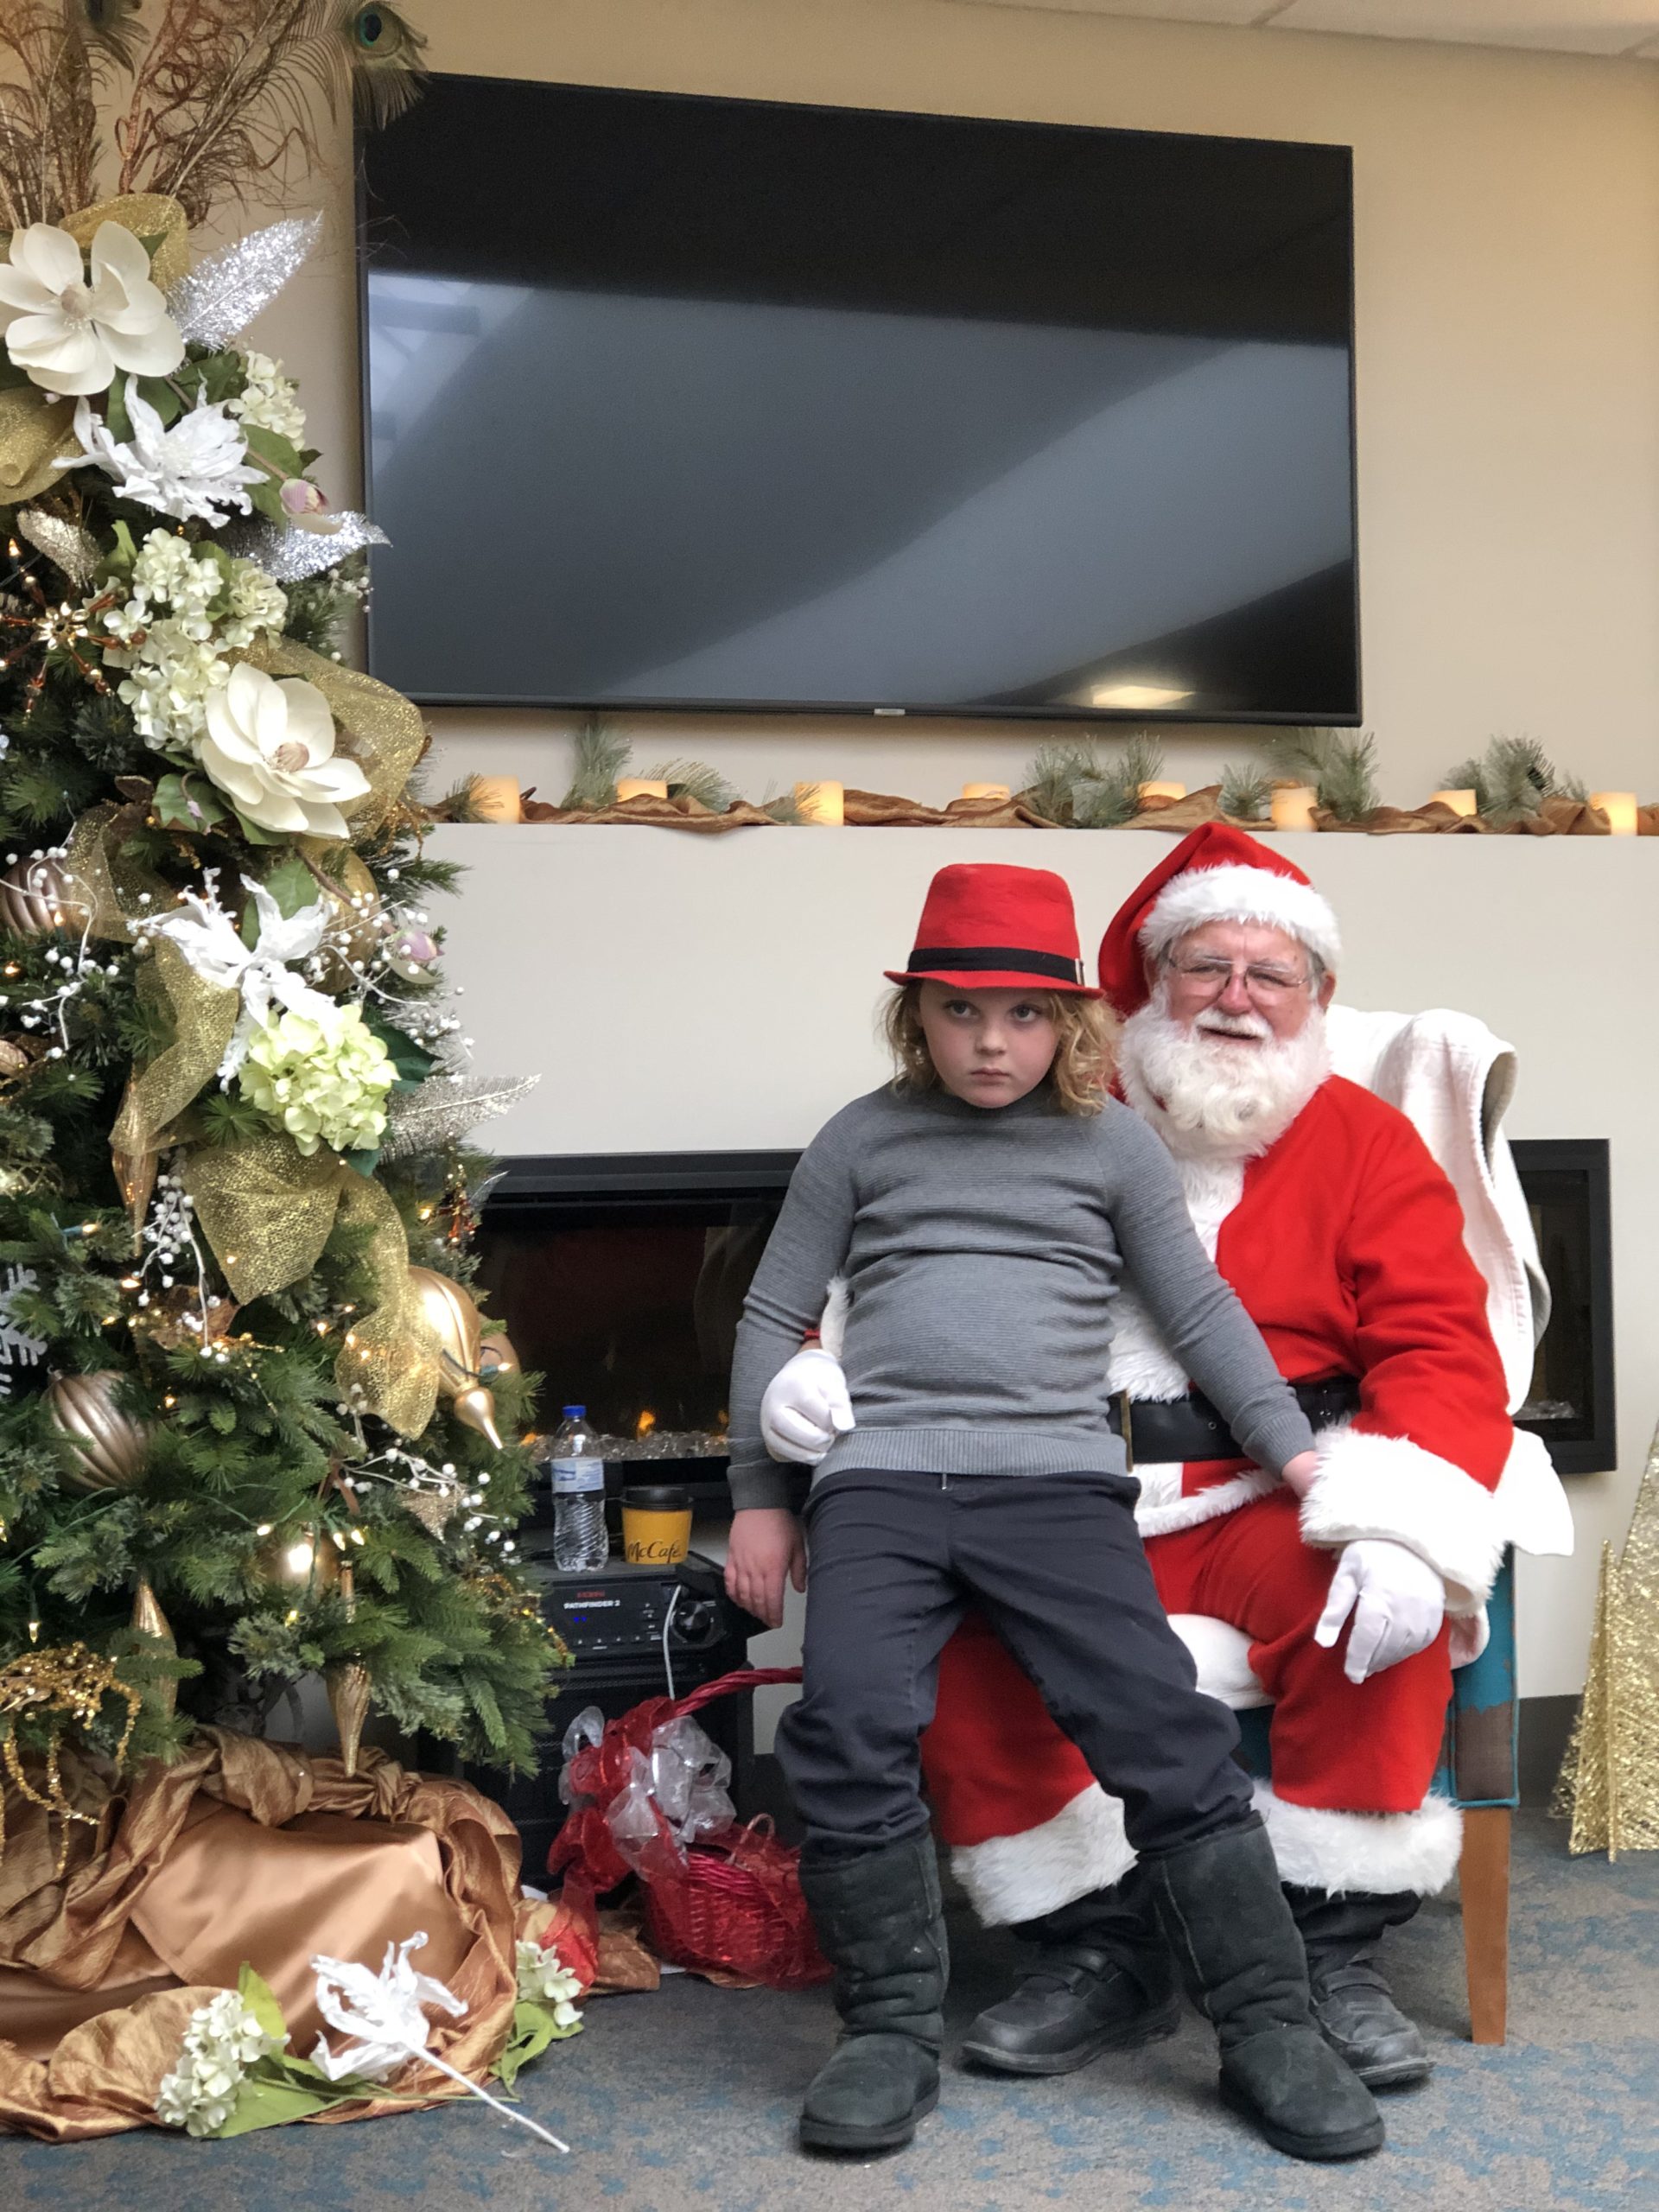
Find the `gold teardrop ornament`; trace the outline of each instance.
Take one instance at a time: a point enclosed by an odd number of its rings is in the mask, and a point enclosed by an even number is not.
[[[118,1408],[113,1401],[119,1375],[113,1370],[96,1373],[56,1376],[49,1384],[47,1395],[54,1426],[75,1446],[76,1470],[62,1478],[70,1488],[87,1492],[130,1488],[139,1478],[146,1463],[154,1432]]]
[[[141,1573],[136,1582],[130,1625],[137,1630],[165,1644],[172,1651],[176,1653],[176,1643],[168,1621],[160,1605],[149,1577]],[[170,1717],[175,1709],[178,1687],[177,1680],[170,1675],[156,1684],[149,1694],[152,1701]]]
[[[456,1420],[486,1438],[497,1451],[504,1449],[503,1442],[496,1424],[496,1408],[493,1393],[481,1384],[477,1384],[458,1394],[452,1402],[451,1411]]]
[[[342,1662],[328,1665],[324,1673],[325,1688],[340,1742],[340,1756],[346,1777],[355,1777],[364,1726],[372,1703],[372,1682],[368,1669],[358,1662]]]

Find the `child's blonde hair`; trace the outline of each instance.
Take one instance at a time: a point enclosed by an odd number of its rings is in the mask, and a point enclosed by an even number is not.
[[[1084,1116],[1099,1113],[1113,1074],[1113,1049],[1116,1025],[1104,1001],[1039,989],[1030,995],[1057,1027],[1058,1043],[1048,1075],[1058,1104],[1068,1114]],[[938,1086],[939,1078],[928,1049],[919,1013],[919,982],[895,986],[882,1009],[881,1027],[895,1062],[894,1088],[901,1090],[925,1091]]]

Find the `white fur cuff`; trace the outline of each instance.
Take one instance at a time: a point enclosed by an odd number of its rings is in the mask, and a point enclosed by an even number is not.
[[[1388,1539],[1406,1545],[1440,1573],[1447,1586],[1447,1611],[1453,1614],[1475,1612],[1489,1594],[1503,1556],[1503,1537],[1494,1495],[1454,1464],[1402,1438],[1382,1436],[1344,1427],[1325,1431],[1316,1439],[1320,1469],[1300,1508],[1300,1532],[1308,1544],[1333,1548],[1359,1539]]]
[[[1414,1813],[1370,1814],[1301,1807],[1277,1796],[1268,1783],[1254,1784],[1255,1804],[1268,1829],[1282,1882],[1338,1896],[1346,1893],[1433,1895],[1444,1888],[1457,1871],[1462,1842],[1462,1814],[1450,1799],[1430,1796]]]
[[[1039,1916],[1119,1880],[1136,1861],[1124,1834],[1122,1802],[1092,1783],[1050,1820],[1022,1833],[953,1848],[950,1864],[983,1925],[1014,1924]]]

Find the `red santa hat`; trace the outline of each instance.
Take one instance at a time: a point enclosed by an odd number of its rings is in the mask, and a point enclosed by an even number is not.
[[[1099,981],[1113,1008],[1125,1020],[1147,1001],[1145,963],[1194,929],[1218,920],[1268,924],[1291,934],[1328,969],[1335,968],[1341,950],[1336,918],[1329,904],[1294,862],[1232,825],[1211,821],[1198,827],[1145,877],[1110,923],[1099,949]]]

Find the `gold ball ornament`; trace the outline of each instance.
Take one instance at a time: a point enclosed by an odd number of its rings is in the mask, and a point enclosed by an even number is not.
[[[327,1530],[302,1525],[285,1529],[263,1544],[254,1555],[254,1568],[260,1580],[271,1587],[312,1599],[327,1592],[338,1583],[340,1574],[340,1554]]]
[[[0,925],[22,936],[43,935],[57,930],[83,930],[92,915],[83,887],[57,859],[21,860],[0,877]]]
[[[119,1376],[112,1370],[95,1373],[58,1376],[49,1383],[47,1394],[53,1425],[76,1446],[77,1470],[63,1478],[69,1487],[88,1492],[130,1488],[138,1478],[145,1465],[153,1434],[150,1426],[136,1421],[118,1408],[113,1400]]]

